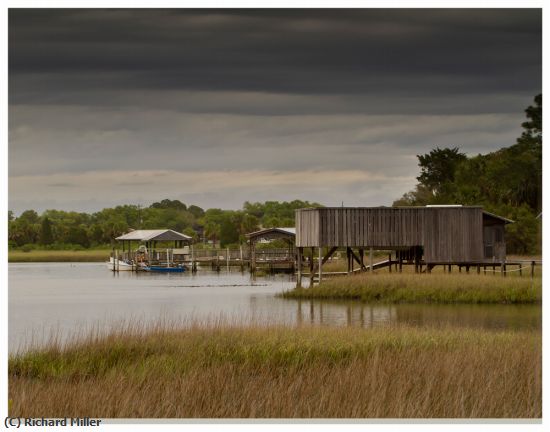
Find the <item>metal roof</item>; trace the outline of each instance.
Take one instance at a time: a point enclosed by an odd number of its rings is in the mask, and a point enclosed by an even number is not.
[[[268,228],[264,229],[254,232],[246,234],[247,237],[255,237],[271,233],[279,233],[286,234],[291,236],[295,236],[296,234],[296,229],[293,227],[275,227],[273,228]]]
[[[487,215],[487,216],[491,217],[504,221],[505,224],[512,223],[514,223],[514,221],[494,214],[487,211],[483,210],[483,215]]]
[[[163,241],[186,240],[191,240],[191,237],[173,230],[167,229],[159,229],[157,230],[135,230],[128,233],[120,236],[116,238],[116,240],[125,241]]]

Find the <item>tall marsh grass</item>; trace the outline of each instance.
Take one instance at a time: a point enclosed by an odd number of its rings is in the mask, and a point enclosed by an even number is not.
[[[521,277],[505,277],[490,275],[460,274],[420,274],[390,273],[366,274],[361,274],[323,280],[321,284],[307,288],[298,288],[282,293],[281,296],[286,298],[319,299],[349,299],[370,302],[405,303],[498,303],[503,304],[540,303],[542,299],[542,281],[540,277],[531,278],[527,276]]]
[[[157,327],[144,331],[130,327],[63,346],[56,345],[9,357],[9,380],[10,416],[27,417],[62,417],[233,418],[541,418],[541,335],[539,331],[498,332],[458,329],[418,329],[406,327],[375,328],[371,329],[314,327],[244,326],[219,324],[194,326],[184,329]]]
[[[110,251],[105,249],[91,249],[89,250],[32,250],[28,252],[18,251],[8,251],[8,262],[100,262],[109,260]]]

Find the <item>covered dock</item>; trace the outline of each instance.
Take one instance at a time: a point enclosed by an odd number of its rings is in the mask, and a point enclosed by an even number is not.
[[[154,230],[134,230],[115,238],[117,245],[121,245],[121,250],[117,247],[113,249],[113,262],[118,264],[118,259],[134,263],[145,263],[149,264],[168,263],[182,263],[188,259],[189,251],[189,246],[192,240],[191,237],[170,229],[158,229]]]
[[[257,243],[263,240],[268,241],[282,239],[287,243],[286,253],[281,253],[274,259],[270,259],[269,264],[271,270],[273,266],[282,267],[288,267],[293,270],[296,262],[296,251],[295,247],[296,229],[292,227],[275,227],[273,228],[268,228],[253,232],[246,235],[249,241],[250,253],[250,271],[255,272],[258,262]]]

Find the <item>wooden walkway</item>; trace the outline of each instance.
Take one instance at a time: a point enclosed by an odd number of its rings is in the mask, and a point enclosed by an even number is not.
[[[501,263],[496,262],[482,261],[455,263],[432,263],[428,264],[423,261],[420,262],[419,273],[430,273],[435,266],[443,266],[445,273],[451,273],[453,266],[458,268],[458,273],[470,273],[470,270],[475,270],[477,274],[486,273],[500,274],[504,276],[509,273],[513,273],[518,272],[521,277],[524,272],[532,277],[534,276],[536,266],[542,265],[542,260],[512,260]],[[322,272],[322,277],[347,276],[351,274],[355,274],[373,271],[384,268],[388,268],[390,273],[394,265],[395,271],[400,272],[399,266],[401,261],[386,259],[388,260],[379,261],[370,265],[366,265],[361,268],[352,269],[349,271],[327,272]],[[318,273],[314,268],[313,273],[310,271],[302,271],[302,275],[309,277],[311,281],[318,282],[319,278]],[[402,262],[403,265],[415,266],[419,263],[409,262]]]

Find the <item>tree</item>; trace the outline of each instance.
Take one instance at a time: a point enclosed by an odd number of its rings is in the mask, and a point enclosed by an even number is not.
[[[208,221],[204,226],[204,234],[206,238],[213,241],[214,247],[216,244],[216,242],[220,235],[220,224],[216,223],[212,221]]]
[[[204,216],[205,213],[203,209],[195,205],[192,205],[187,208],[188,212],[192,214],[196,219],[198,219]]]
[[[417,155],[421,171],[420,176],[416,178],[420,183],[431,191],[434,196],[440,195],[444,193],[454,180],[455,171],[458,165],[467,159],[466,155],[458,151],[460,150],[456,147],[451,149],[447,148],[442,149],[437,148],[424,155]]]
[[[53,239],[52,226],[50,221],[48,217],[44,217],[42,220],[41,227],[40,242],[44,245],[48,245],[52,244],[54,240]]]
[[[226,245],[237,243],[239,240],[239,231],[237,225],[229,213],[223,219],[220,225],[219,234],[220,241],[220,245],[222,248],[228,246]]]
[[[185,204],[178,200],[163,199],[161,202],[156,202],[150,205],[151,208],[165,209],[186,210],[187,210],[187,208]]]

